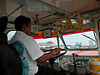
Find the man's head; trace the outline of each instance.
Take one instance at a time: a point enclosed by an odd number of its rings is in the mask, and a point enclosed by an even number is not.
[[[7,16],[2,16],[4,17],[0,17],[0,33],[3,33],[6,29],[8,21],[8,20]]]
[[[15,25],[15,29],[18,31],[22,31],[27,34],[30,35],[31,31],[31,19],[24,16],[19,16],[15,19],[14,23]]]

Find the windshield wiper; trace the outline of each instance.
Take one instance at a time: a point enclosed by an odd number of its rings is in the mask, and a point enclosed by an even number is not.
[[[97,42],[97,41],[84,34],[81,34],[81,35],[86,37],[92,40],[93,41]]]

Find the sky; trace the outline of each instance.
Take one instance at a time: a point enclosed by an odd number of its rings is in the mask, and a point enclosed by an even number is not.
[[[65,41],[66,45],[75,45],[76,42],[81,42],[82,45],[89,45],[89,40],[91,39],[88,39],[88,38],[81,35],[82,34],[84,34],[92,38],[93,39],[95,39],[94,35],[92,31],[88,32],[80,33],[77,34],[67,35],[63,37]],[[55,38],[49,38],[45,39],[36,39],[37,43],[48,42],[46,41],[51,41],[55,44],[57,44],[57,39]],[[10,40],[13,35],[14,35],[15,31],[11,32],[9,32],[7,36],[8,36],[8,40]],[[63,44],[61,40],[60,39],[60,44]],[[94,42],[93,42],[94,44],[96,43]]]

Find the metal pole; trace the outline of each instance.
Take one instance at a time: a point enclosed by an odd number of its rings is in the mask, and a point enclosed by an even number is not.
[[[57,38],[58,48],[60,48],[59,40],[59,36],[57,36]]]
[[[20,6],[8,15],[8,17],[11,15],[23,6],[22,4],[21,6]]]
[[[99,56],[100,58],[100,35],[98,34],[100,33],[99,30],[98,22],[99,24],[98,19],[99,18],[95,18],[94,20],[96,33],[97,37],[98,44],[97,42],[98,46]]]
[[[60,37],[66,49],[68,49],[66,46],[65,42],[62,36],[62,34],[60,34]]]

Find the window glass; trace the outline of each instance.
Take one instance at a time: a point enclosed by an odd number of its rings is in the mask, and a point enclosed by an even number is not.
[[[66,35],[63,36],[65,43],[67,47],[68,49],[69,47],[69,49],[65,55],[72,55],[72,53],[74,53],[80,55],[98,55],[98,52],[97,43],[95,42],[96,40],[94,36],[93,31],[88,32],[74,34]],[[35,39],[40,48],[43,49],[50,50],[51,49],[58,48],[58,45],[57,38],[55,37],[51,38],[47,38],[43,39],[45,38]],[[11,31],[7,34],[8,38],[8,41],[12,38],[16,31]],[[60,38],[59,37],[59,42],[60,48],[65,49],[65,47]],[[88,36],[89,38],[85,37]],[[92,38],[93,39],[89,39],[91,38]],[[86,36],[84,36],[85,34]]]
[[[50,49],[58,48],[57,38],[49,38],[43,39],[45,38],[41,38],[39,39],[35,39],[40,48],[43,49],[49,50]],[[8,40],[8,41],[13,37],[16,31],[11,31],[7,34]],[[63,44],[61,40],[62,39],[58,39],[60,40],[60,46],[62,49],[64,45]]]
[[[44,39],[35,39],[37,42],[40,48],[43,49],[49,50],[50,49],[58,48],[57,39],[58,38],[48,38]]]
[[[7,37],[8,42],[14,35],[16,31],[11,31],[9,33],[8,31]]]
[[[67,52],[68,55],[72,55],[72,53],[75,53],[81,55],[98,55],[98,51],[97,47],[98,49],[97,44],[93,31],[89,31],[89,32],[80,33],[68,35],[64,35],[63,37],[65,42],[68,49],[69,49],[71,50]]]
[[[63,37],[67,47],[70,49],[78,49],[76,48],[80,49],[78,48],[83,49],[92,48],[97,46],[97,44],[94,36],[93,31],[89,31],[89,32],[80,33],[68,35],[64,35]]]

